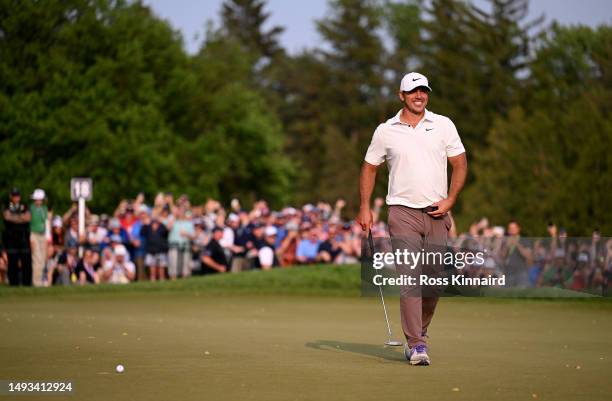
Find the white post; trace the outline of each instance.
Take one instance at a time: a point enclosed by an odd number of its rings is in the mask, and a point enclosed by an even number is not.
[[[79,196],[78,201],[78,226],[79,246],[78,251],[79,257],[83,257],[83,247],[80,242],[81,238],[85,235],[85,198]]]

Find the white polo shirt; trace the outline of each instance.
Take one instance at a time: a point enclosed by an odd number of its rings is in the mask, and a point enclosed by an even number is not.
[[[365,161],[373,165],[379,165],[386,160],[389,168],[389,175],[388,194],[385,201],[389,205],[402,205],[414,208],[424,208],[448,196],[447,158],[459,155],[466,152],[455,126],[449,118],[426,110],[423,119],[414,127],[400,121],[401,109],[397,115],[378,126],[373,135],[372,140],[365,157]]]

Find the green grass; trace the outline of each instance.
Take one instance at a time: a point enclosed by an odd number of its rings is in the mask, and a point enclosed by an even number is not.
[[[117,285],[103,284],[95,286],[56,286],[48,288],[13,288],[6,286],[0,288],[0,296],[56,295],[77,294],[114,293],[171,292],[204,292],[210,294],[243,294],[341,296],[358,296],[360,287],[359,266],[355,265],[342,266],[323,265],[287,268],[283,269],[274,269],[270,271],[253,270],[235,274],[198,276],[175,281],[155,282],[135,282],[128,285]]]
[[[156,292],[183,292],[197,294],[224,295],[222,294],[328,296],[361,296],[360,265],[312,265],[267,271],[255,270],[234,274],[199,276],[175,281],[155,282],[137,282],[126,285],[114,285],[108,284],[80,286],[79,285],[44,288],[0,286],[0,297],[61,296],[76,294],[82,295],[108,293],[133,294]],[[506,289],[489,288],[481,290],[477,289],[462,290],[462,296],[484,296],[488,298],[573,299],[589,298],[600,300],[592,302],[612,303],[612,297],[604,298],[591,294],[554,288]],[[367,291],[368,295],[378,297],[378,289],[373,287],[373,291]],[[397,295],[393,288],[385,293]]]
[[[538,400],[608,400],[612,385],[608,377],[612,367],[612,302],[604,298],[550,298],[536,298],[488,298],[448,297],[441,299],[430,332],[432,366],[425,368],[407,366],[400,349],[382,346],[387,334],[379,300],[360,296],[359,266],[311,266],[292,269],[202,277],[163,283],[136,283],[126,286],[59,287],[38,289],[0,288],[0,379],[37,380],[74,380],[76,394],[53,399],[82,400],[263,400],[337,400],[341,401],[426,399],[437,400],[534,400],[534,393]],[[389,296],[387,303],[395,337],[400,338],[398,298]],[[119,362],[127,368],[124,374],[113,373]]]

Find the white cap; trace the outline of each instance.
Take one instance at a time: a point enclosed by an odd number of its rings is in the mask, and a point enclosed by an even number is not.
[[[127,250],[124,245],[118,245],[114,247],[114,252],[116,256],[126,256],[127,254]]]
[[[228,217],[228,221],[232,222],[233,221],[239,221],[240,219],[238,215],[234,213],[230,213]]]
[[[277,234],[277,228],[274,226],[267,226],[265,229],[265,236],[273,236]]]
[[[32,195],[32,199],[35,200],[44,200],[45,198],[45,192],[43,189],[37,188],[39,189],[35,189]]]
[[[400,87],[400,91],[404,92],[409,92],[418,87],[426,87],[430,91],[432,91],[428,84],[428,79],[423,75],[416,72],[412,72],[405,75],[401,81]]]
[[[54,216],[53,220],[52,221],[52,226],[55,227],[61,227],[63,226],[63,222],[61,217],[59,216]]]

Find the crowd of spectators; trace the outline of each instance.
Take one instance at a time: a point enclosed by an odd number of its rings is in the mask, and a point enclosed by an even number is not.
[[[271,210],[265,201],[256,201],[250,210],[245,209],[236,198],[227,211],[218,201],[210,199],[202,205],[194,205],[185,194],[175,198],[172,194],[159,193],[151,204],[147,204],[142,193],[132,200],[122,200],[113,213],[100,215],[85,211],[85,232],[79,235],[78,211],[76,202],[65,214],[58,215],[46,209],[43,189],[37,189],[33,195],[31,204],[22,203],[19,191],[15,188],[10,194],[10,205],[5,210],[5,248],[0,257],[0,280],[6,282],[7,272],[10,283],[40,286],[97,283],[104,282],[122,284],[138,280],[169,280],[196,275],[236,272],[252,269],[268,270],[274,268],[319,263],[345,264],[359,262],[361,248],[361,230],[358,224],[341,218],[345,202],[340,199],[333,206],[324,202],[304,205],[300,208],[287,207],[277,211]],[[22,234],[18,244],[10,238],[22,227]],[[31,276],[21,267],[32,264]],[[20,266],[9,269],[10,259]],[[21,273],[11,279],[11,271]],[[26,241],[26,230],[30,233]]]
[[[176,198],[170,193],[159,193],[149,205],[141,193],[134,199],[121,201],[113,213],[98,215],[85,210],[85,233],[79,234],[78,212],[76,202],[65,214],[57,215],[47,208],[44,190],[36,189],[31,197],[31,203],[22,202],[19,190],[15,188],[10,193],[9,205],[3,211],[5,228],[0,253],[0,283],[5,283],[41,286],[108,283],[123,284],[138,280],[162,281],[197,275],[237,272],[253,269],[265,270],[317,263],[344,264],[359,263],[363,234],[360,226],[352,220],[342,220],[344,200],[338,199],[333,206],[324,202],[303,205],[299,208],[287,207],[277,211],[271,210],[265,201],[256,201],[250,210],[245,209],[238,199],[233,199],[228,210],[215,199],[195,206],[185,194]],[[506,276],[508,286],[517,287],[553,286],[578,290],[605,290],[612,274],[612,239],[603,240],[597,230],[590,238],[570,238],[565,230],[550,223],[547,238],[524,238],[518,222],[512,221],[506,227],[490,226],[487,218],[470,225],[469,232],[457,234],[454,223],[450,233],[450,245],[456,250],[484,251],[484,263],[467,265],[463,271],[467,276]],[[386,224],[379,217],[384,200],[377,198],[374,202],[374,236],[387,236]]]
[[[507,287],[519,288],[534,287],[555,287],[600,294],[607,293],[609,283],[612,279],[612,238],[602,238],[598,229],[595,229],[590,237],[569,237],[566,230],[557,226],[551,222],[547,226],[548,236],[527,238],[521,235],[521,227],[518,221],[511,221],[506,228],[499,226],[490,227],[488,219],[484,218],[471,225],[468,232],[454,235],[451,244],[456,251],[481,251],[485,256],[481,264],[473,263],[465,268],[464,273],[472,277],[500,277],[505,274]]]

